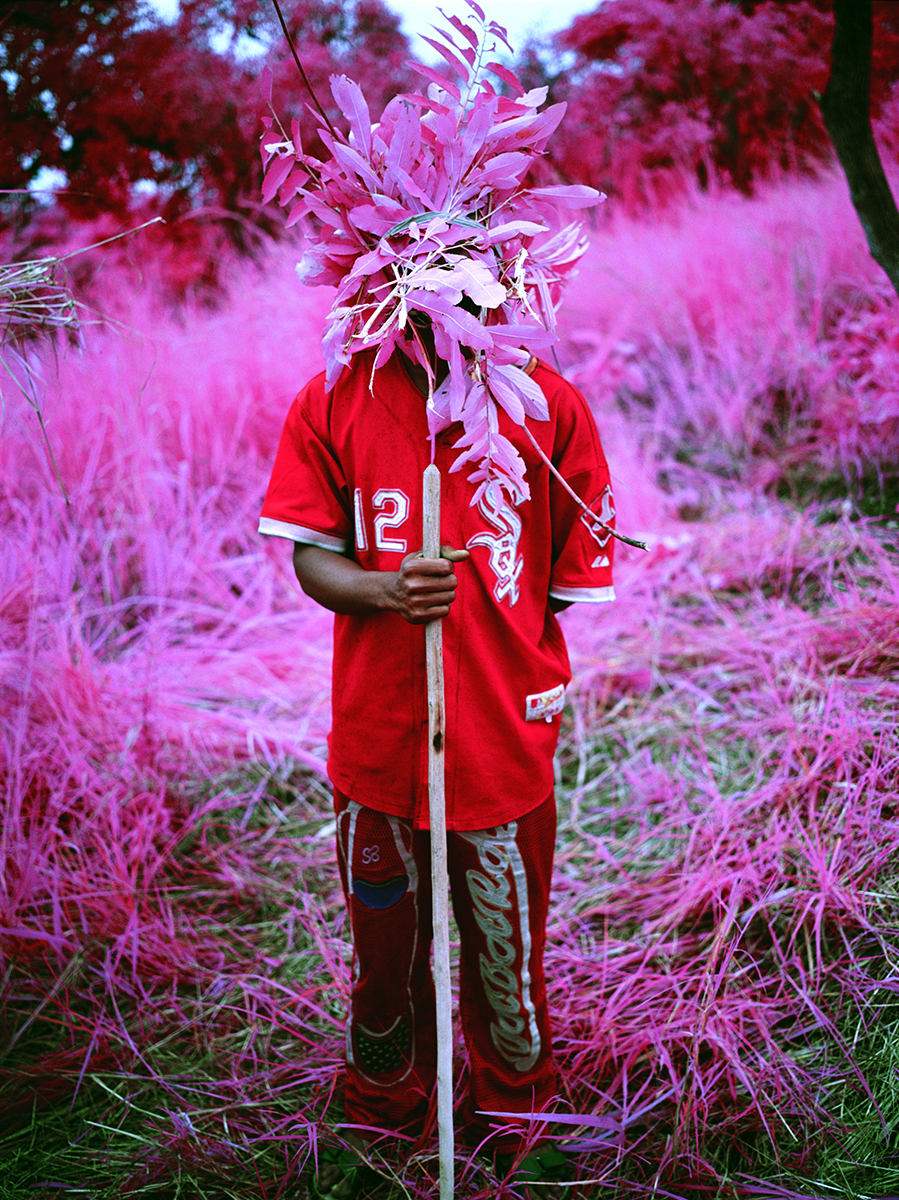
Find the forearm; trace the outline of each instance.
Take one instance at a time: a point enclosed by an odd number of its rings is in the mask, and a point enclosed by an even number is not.
[[[392,572],[369,570],[338,553],[305,543],[294,545],[293,560],[295,572],[304,592],[323,607],[340,614],[362,616],[392,611],[414,625],[447,615],[454,596],[456,580],[453,574],[419,578],[419,571],[451,572],[448,560],[462,561],[469,556],[466,551],[455,551],[450,547],[441,547],[442,560],[425,560],[413,555],[407,556],[400,571]],[[569,608],[570,602],[550,597],[549,606],[554,613]]]
[[[295,544],[293,556],[294,569],[304,592],[318,603],[333,612],[348,615],[367,615],[388,611],[396,611],[395,592],[397,572],[368,571],[357,563],[336,552],[305,544]]]
[[[304,592],[321,605],[338,614],[364,616],[388,612],[395,613],[411,624],[421,624],[446,616],[454,599],[457,581],[452,564],[468,558],[468,551],[457,551],[448,546],[441,547],[441,559],[427,559],[416,553],[406,555],[398,571],[367,570],[354,561],[332,551],[306,544],[296,544],[293,557],[295,572]]]

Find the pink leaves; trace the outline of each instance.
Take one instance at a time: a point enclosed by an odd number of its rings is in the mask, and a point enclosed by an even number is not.
[[[469,389],[461,411],[464,433],[453,445],[461,452],[450,470],[454,473],[469,465],[476,466],[467,478],[476,485],[471,503],[476,504],[488,488],[498,495],[500,488],[506,491],[514,506],[528,499],[530,493],[525,477],[525,467],[515,446],[499,429],[499,422],[495,400],[482,382],[474,382]]]
[[[489,244],[496,244],[512,240],[513,238],[532,237],[547,230],[546,226],[533,221],[516,220],[505,222],[490,229],[487,238]]]
[[[330,147],[337,161],[349,172],[356,175],[360,181],[373,191],[378,191],[381,185],[381,181],[368,162],[361,154],[349,146],[337,141],[331,140],[327,134],[322,134],[323,139],[331,142]]]
[[[490,381],[491,388],[496,388],[500,380],[507,390],[516,392],[526,414],[537,420],[547,420],[549,415],[546,398],[538,384],[523,370],[515,366],[498,364],[493,368]]]
[[[525,90],[512,73],[500,63],[484,64],[506,34],[469,1],[471,19],[447,18],[449,28],[426,40],[442,55],[443,66],[416,68],[430,84],[426,93],[394,97],[374,127],[360,86],[344,75],[331,76],[331,91],[348,125],[349,135],[320,133],[332,159],[320,165],[304,158],[296,145],[271,139],[263,198],[291,206],[290,221],[302,222],[310,242],[299,272],[306,284],[337,284],[337,295],[324,342],[329,387],[355,352],[376,346],[379,366],[391,356],[412,309],[430,316],[436,350],[461,376],[441,399],[431,401],[440,420],[449,420],[450,393],[470,437],[460,464],[476,462],[473,481],[502,487],[517,503],[526,493],[522,464],[512,444],[493,436],[491,426],[497,403],[515,423],[545,418],[546,407],[538,391],[518,368],[527,361],[527,350],[553,344],[554,305],[562,282],[587,244],[555,220],[555,206],[581,207],[595,202],[599,193],[581,186],[526,188],[526,176],[563,116],[564,104],[540,111],[547,89]],[[491,71],[514,95],[499,95],[479,72]],[[487,326],[459,305],[466,303],[492,314]]]
[[[466,295],[479,307],[494,309],[503,303],[506,297],[506,291],[502,284],[498,282],[484,263],[470,258],[458,257],[451,271],[452,278],[457,281],[462,291]]]
[[[273,199],[295,165],[295,160],[293,155],[286,153],[274,156],[266,172],[262,192],[263,203],[268,203]]]
[[[530,163],[530,156],[521,152],[505,152],[489,158],[481,167],[478,173],[478,182],[491,188],[502,189],[512,189],[516,187]]]
[[[415,71],[439,87],[458,103],[461,99],[461,93],[459,88],[443,74],[434,69],[423,64],[413,63],[412,66]]]
[[[515,96],[520,96],[524,95],[524,90],[517,78],[508,68],[497,62],[492,62],[487,64],[488,69],[495,74],[509,86]]]
[[[524,425],[525,411],[523,402],[516,390],[505,382],[499,372],[495,370],[490,376],[488,386],[490,393],[517,425]]]
[[[571,185],[567,186],[556,186],[540,187],[531,189],[531,195],[542,198],[550,199],[571,208],[589,207],[597,203],[603,198],[601,193],[597,189],[584,185]]]
[[[408,306],[419,306],[414,294],[422,289],[440,295],[452,305],[459,305],[463,295],[467,295],[479,308],[498,308],[505,299],[505,288],[493,276],[485,264],[461,254],[450,254],[443,263],[409,271],[402,279],[402,288]]]
[[[413,164],[418,161],[421,140],[419,120],[415,111],[409,103],[400,100],[394,113],[389,111],[395,107],[392,102],[384,112],[378,132],[378,139],[386,148],[386,162],[391,165]]]
[[[474,51],[468,49],[461,52],[466,61],[465,63],[450,50],[434,39],[423,35],[423,40],[429,44],[444,58],[447,63],[462,79],[467,81],[469,76],[469,67],[474,65],[475,58]]]
[[[419,309],[438,321],[445,334],[462,345],[475,350],[489,350],[492,343],[490,333],[477,319],[442,296],[431,294],[422,290],[409,292],[407,300],[410,307]]]
[[[368,107],[358,83],[342,75],[332,75],[330,82],[333,96],[348,122],[359,152],[368,160],[371,156],[371,120]]]
[[[473,54],[478,51],[480,43],[479,35],[468,25],[464,24],[457,15],[448,15],[441,9],[437,9],[451,26],[459,32],[470,47],[470,51],[466,52],[460,47],[460,53],[464,53],[467,61],[473,65],[474,57],[469,57],[469,53]],[[483,20],[483,13],[480,18]]]
[[[516,115],[505,121],[497,124],[487,137],[487,142],[502,142],[506,149],[526,145],[534,151],[540,152],[561,121],[566,109],[565,103],[552,106],[543,113],[530,112],[523,115]]]

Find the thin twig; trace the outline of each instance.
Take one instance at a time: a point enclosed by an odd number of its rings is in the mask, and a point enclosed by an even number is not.
[[[282,13],[278,0],[272,0],[288,45],[308,91],[318,111],[324,120],[333,137],[337,138],[337,132],[322,106],[313,88],[300,59]]]
[[[156,223],[165,223],[165,219],[158,215],[135,227],[110,236],[102,240],[55,258],[54,262],[62,262],[77,255],[100,247],[130,235]]]
[[[523,423],[522,427],[541,458],[568,494],[589,517],[598,525],[618,540],[634,547],[645,551],[649,548],[646,543],[628,537],[622,534],[601,520],[590,508],[572,489],[539,445],[527,425]]]

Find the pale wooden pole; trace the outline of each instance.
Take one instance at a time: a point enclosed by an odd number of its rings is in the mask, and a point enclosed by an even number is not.
[[[429,766],[428,771],[434,961],[437,1031],[437,1085],[439,1148],[439,1200],[451,1200],[454,1190],[454,1156],[452,1058],[452,1010],[449,939],[449,892],[445,806],[444,767],[445,732],[444,721],[444,685],[441,619],[429,621],[425,628],[429,730]],[[433,463],[426,468],[423,478],[423,553],[426,558],[440,558],[440,506],[441,476],[438,468]]]

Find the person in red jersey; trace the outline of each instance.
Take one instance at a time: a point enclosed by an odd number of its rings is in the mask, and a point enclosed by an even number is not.
[[[427,686],[424,625],[442,621],[447,843],[452,904],[460,933],[460,1016],[468,1054],[468,1093],[457,1124],[472,1144],[521,1153],[524,1114],[547,1110],[557,1092],[543,962],[555,829],[553,758],[570,667],[556,612],[574,601],[611,600],[613,509],[607,468],[592,417],[580,393],[535,355],[553,346],[560,289],[588,243],[580,227],[559,212],[597,203],[600,193],[582,185],[533,185],[548,141],[565,105],[544,106],[547,88],[525,89],[507,68],[490,59],[506,34],[470,0],[471,18],[449,17],[443,68],[417,68],[430,82],[426,92],[395,96],[374,124],[358,83],[333,75],[330,89],[348,129],[340,134],[321,108],[326,160],[314,159],[278,125],[263,140],[267,198],[277,197],[307,236],[300,279],[336,288],[323,340],[326,370],[302,390],[288,413],[263,508],[260,531],[292,540],[296,573],[305,592],[336,614],[328,772],[334,786],[338,855],[355,951],[346,1039],[345,1122],[365,1130],[401,1131],[415,1139],[428,1125],[436,1071],[435,1000],[431,970]],[[432,460],[442,474],[441,558],[422,557],[422,472]],[[350,1157],[333,1152],[318,1166],[317,1192],[341,1200],[357,1190],[362,1176]],[[517,1179],[552,1188],[565,1156],[540,1147],[517,1167]]]

